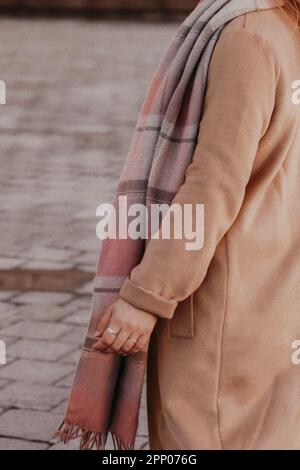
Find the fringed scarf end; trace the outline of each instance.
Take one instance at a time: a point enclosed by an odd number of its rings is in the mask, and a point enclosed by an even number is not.
[[[58,440],[64,442],[62,443],[67,444],[72,440],[80,438],[80,450],[105,450],[107,441],[108,433],[103,432],[99,432],[89,431],[79,426],[63,423],[59,429],[55,434],[54,437],[58,438]],[[134,450],[134,444],[124,443],[114,432],[110,432],[112,439],[114,450]]]
[[[124,443],[115,433],[111,432],[110,432],[112,439],[114,447],[114,450],[123,450],[127,451],[128,450],[134,450],[134,444],[128,443]]]

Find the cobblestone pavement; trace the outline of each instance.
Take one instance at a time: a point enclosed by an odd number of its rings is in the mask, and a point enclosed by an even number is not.
[[[99,243],[95,235],[95,209],[100,202],[110,202],[127,151],[139,108],[160,54],[175,30],[176,24],[157,24],[114,21],[93,22],[74,20],[18,20],[1,18],[0,23],[1,31],[0,78],[7,84],[7,105],[2,107],[0,117],[1,178],[0,183],[0,339],[6,342],[7,364],[0,367],[0,449],[65,449],[51,438],[52,433],[61,422],[69,389],[88,321],[92,284]],[[145,400],[143,399],[137,443],[137,448],[147,448],[147,434]],[[77,448],[76,442],[67,448]]]

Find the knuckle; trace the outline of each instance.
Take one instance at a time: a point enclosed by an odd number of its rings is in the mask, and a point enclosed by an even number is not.
[[[121,319],[117,320],[117,322],[114,318],[113,328],[118,331],[120,331],[124,329],[126,325],[124,321]]]
[[[141,330],[139,326],[137,325],[132,325],[131,330],[131,334],[135,334],[134,335],[137,339],[141,334]]]
[[[112,317],[112,321],[115,326],[118,326],[121,322],[122,324],[122,317],[115,313],[114,313]]]
[[[106,345],[110,345],[112,343],[111,338],[107,336],[103,336],[103,343]]]

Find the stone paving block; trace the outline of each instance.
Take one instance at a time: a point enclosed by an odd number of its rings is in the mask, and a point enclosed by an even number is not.
[[[85,238],[81,239],[73,244],[73,247],[77,250],[85,252],[87,251],[90,252],[94,252],[94,253],[99,255],[100,244],[100,240],[95,236],[96,237],[89,237],[88,234]]]
[[[82,350],[77,350],[72,353],[68,355],[67,355],[60,359],[60,363],[61,362],[68,364],[74,364],[74,365],[78,363],[80,357],[81,351]]]
[[[22,259],[18,258],[0,258],[0,270],[4,271],[9,270],[17,269],[21,267],[24,262]]]
[[[74,376],[76,368],[73,367],[73,373],[59,381],[54,384],[58,387],[60,387],[70,389],[73,383]]]
[[[71,451],[78,450],[79,450],[80,441],[79,439],[75,439],[66,444],[65,444],[62,442],[58,442],[53,445],[49,450],[58,451],[68,451],[73,450]]]
[[[69,342],[74,343],[81,347],[83,345],[86,335],[87,331],[87,327],[82,327],[76,326],[78,327],[73,327],[72,330],[67,333],[60,338],[62,342]]]
[[[73,300],[67,304],[63,307],[65,311],[69,314],[71,314],[75,313],[79,311],[85,311],[90,312],[91,310],[91,306],[92,298],[90,297],[85,296],[81,297],[78,297]]]
[[[0,339],[5,342],[6,346],[7,347],[13,344],[19,340],[19,338],[17,337],[11,336],[7,336],[2,334],[2,330],[0,330]]]
[[[91,315],[90,311],[87,310],[83,310],[76,313],[65,318],[64,323],[73,325],[82,326],[88,326],[90,319]]]
[[[76,265],[73,263],[68,263],[64,262],[58,263],[47,261],[30,261],[25,263],[22,267],[24,269],[31,270],[36,271],[34,270],[51,271],[60,271],[73,269]]]
[[[49,361],[49,362],[58,360],[74,350],[75,346],[70,343],[64,343],[56,341],[55,342],[49,341],[45,341],[26,339],[22,339],[15,343],[11,346],[7,352],[8,355],[15,358],[34,359],[34,360]]]
[[[2,335],[34,339],[49,340],[55,340],[68,333],[73,333],[72,327],[67,325],[56,323],[50,323],[26,320],[25,321],[21,321],[14,325],[9,327],[2,330]]]
[[[55,443],[49,450],[57,450],[61,451],[74,450],[81,450],[79,449],[80,443],[80,439],[76,439],[71,441],[66,445],[64,443],[60,442]],[[136,438],[135,445],[135,449],[138,450],[148,450],[149,448],[149,443],[147,438],[138,436]],[[109,436],[107,441],[106,448],[107,451],[115,451],[111,437]]]
[[[11,304],[7,302],[0,302],[0,318],[1,320],[1,315],[2,315],[15,308],[14,307],[12,304]]]
[[[18,311],[17,307],[13,304],[5,303],[0,303],[0,328],[3,328],[15,323],[21,318]]]
[[[147,437],[148,433],[147,428],[147,412],[145,408],[141,407],[140,413],[139,416],[139,420],[137,434],[143,437]]]
[[[9,410],[1,416],[0,425],[0,435],[3,437],[10,437],[42,442],[50,442],[54,432],[55,432],[61,423],[59,416],[48,412],[29,410]]]
[[[16,295],[20,292],[17,291],[9,290],[4,290],[0,291],[0,302],[10,300]]]
[[[56,262],[63,262],[72,258],[78,254],[78,252],[74,250],[66,249],[60,249],[41,246],[35,246],[29,250],[26,254],[27,257],[32,260]]]
[[[48,446],[44,443],[35,442],[29,441],[25,441],[22,439],[18,439],[0,438],[0,451],[14,451],[19,450],[21,451],[46,450]]]
[[[48,305],[40,304],[34,305],[22,305],[18,306],[18,316],[23,320],[39,321],[52,322],[56,322],[62,319],[68,315],[68,313],[65,306]]]
[[[110,433],[107,439],[106,446],[106,450],[114,450],[114,447],[112,439]]]
[[[89,281],[91,282],[86,283],[81,287],[75,291],[78,294],[83,294],[92,295],[94,288],[94,281]]]
[[[95,266],[91,265],[85,265],[79,264],[78,267],[79,270],[83,271],[88,273],[95,274],[96,271]]]
[[[99,253],[89,252],[87,252],[73,259],[78,264],[88,265],[93,266],[95,271],[96,271],[96,266],[98,261],[99,255]]]
[[[34,291],[30,291],[19,295],[14,298],[14,303],[28,304],[60,305],[69,301],[73,298],[72,294],[67,293],[55,292],[46,292]]]
[[[74,367],[70,365],[59,363],[50,363],[39,361],[31,361],[22,359],[7,365],[0,369],[0,379],[5,379],[24,382],[27,383],[31,383],[52,384],[68,376]]]
[[[2,389],[0,395],[0,406],[6,408],[17,408],[47,411],[58,405],[61,401],[68,397],[65,389],[47,385],[33,384],[29,384],[21,382],[14,382]]]
[[[9,382],[11,381],[6,380],[0,379],[0,389],[2,389],[11,383]]]
[[[143,436],[137,436],[135,443],[135,449],[138,450],[149,450],[149,445],[148,438]]]
[[[16,362],[16,359],[8,356],[6,358],[6,364],[0,367],[4,367],[3,368],[8,365],[10,364],[14,364],[12,363]]]
[[[64,401],[52,409],[51,408],[51,413],[54,413],[60,415],[62,418],[63,420],[63,417],[67,408],[67,406],[68,400],[66,400]],[[68,391],[64,388],[60,389],[66,391],[66,392],[68,396],[69,391]]]

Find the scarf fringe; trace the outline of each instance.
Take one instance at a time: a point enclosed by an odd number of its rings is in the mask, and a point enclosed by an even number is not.
[[[105,450],[108,434],[107,432],[99,432],[89,431],[79,426],[63,423],[59,430],[55,433],[54,437],[58,438],[59,440],[66,444],[75,439],[80,438],[80,450]],[[124,443],[115,433],[111,432],[110,433],[113,442],[114,450],[134,450],[134,444]]]

